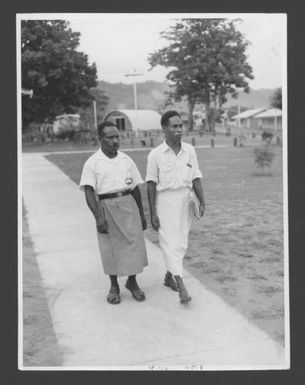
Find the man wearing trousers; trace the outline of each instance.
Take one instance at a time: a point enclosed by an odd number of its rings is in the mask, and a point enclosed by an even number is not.
[[[199,169],[196,153],[193,147],[189,144],[181,141],[183,130],[182,119],[177,111],[168,111],[161,116],[161,125],[165,134],[165,141],[149,153],[148,159],[146,180],[148,185],[148,196],[150,208],[152,228],[158,232],[159,242],[164,258],[167,270],[164,281],[164,285],[178,292],[181,304],[185,304],[191,301],[191,297],[188,293],[182,279],[183,265],[183,260],[188,244],[188,237],[191,225],[192,215],[190,204],[190,195],[193,190],[199,202],[199,215],[203,216],[205,208],[204,196],[200,179],[202,175]]]

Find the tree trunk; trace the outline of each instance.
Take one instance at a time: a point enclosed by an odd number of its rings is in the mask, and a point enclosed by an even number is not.
[[[30,123],[26,122],[22,122],[22,133],[27,133],[29,130]]]
[[[192,99],[188,98],[188,107],[189,123],[189,131],[193,131],[194,122],[193,119],[193,112],[195,103],[194,102]]]
[[[210,130],[209,118],[210,112],[210,107],[209,102],[206,102],[205,105],[205,128],[208,133]]]
[[[214,98],[214,106],[211,108],[210,106],[210,128],[213,133],[215,133],[216,116],[217,106],[217,93]]]
[[[215,132],[215,108],[211,108],[213,109],[210,109],[210,128],[213,133]]]

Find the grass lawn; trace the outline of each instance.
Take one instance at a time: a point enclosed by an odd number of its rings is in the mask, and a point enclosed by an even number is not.
[[[42,144],[36,143],[23,143],[22,148],[22,152],[58,152],[79,150],[84,151],[95,151],[100,146],[89,143],[78,143],[71,141],[59,141],[57,142],[51,142]],[[221,145],[233,146],[235,136],[233,135],[227,137],[221,133],[217,133],[215,137],[209,133],[200,137],[197,132],[185,134],[184,139],[185,142],[192,143],[192,140],[195,139],[195,145],[202,146],[211,146],[211,139],[213,139],[215,146]],[[132,148],[144,148],[140,140],[145,140],[146,147],[150,148],[151,144],[151,137],[145,138],[135,138],[133,143],[126,139],[121,139],[121,149]],[[243,141],[244,146],[251,146],[261,143],[261,136],[257,135],[253,139],[249,132],[247,136]],[[153,145],[155,146],[159,144],[163,141],[163,134],[153,138]],[[273,138],[273,143],[275,143],[277,139]]]
[[[279,342],[284,345],[284,275],[283,252],[283,214],[282,147],[272,146],[275,156],[270,175],[260,175],[254,164],[252,147],[220,148],[197,149],[199,164],[204,175],[203,182],[206,201],[206,212],[201,221],[194,222],[191,230],[189,246],[185,260],[185,268],[208,288],[217,294],[232,306]],[[67,154],[50,154],[45,157],[53,162],[75,182],[79,184],[82,166],[91,153]],[[143,177],[145,173],[148,150],[128,152],[136,163]],[[149,220],[146,185],[141,187],[144,209]],[[156,233],[149,227],[145,234],[152,242],[157,243]]]

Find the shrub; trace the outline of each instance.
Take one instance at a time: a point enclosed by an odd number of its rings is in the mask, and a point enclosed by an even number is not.
[[[257,167],[261,168],[262,175],[264,173],[264,169],[265,167],[269,167],[270,175],[271,173],[271,165],[275,155],[270,149],[268,145],[264,145],[262,146],[258,146],[254,148],[254,161]]]

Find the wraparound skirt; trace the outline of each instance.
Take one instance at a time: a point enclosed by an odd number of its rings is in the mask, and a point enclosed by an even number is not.
[[[97,233],[99,248],[105,274],[110,275],[125,276],[138,274],[143,271],[143,268],[148,265],[146,249],[138,207],[133,196],[131,194],[117,198],[98,201],[99,209],[104,211],[105,216],[108,226],[108,234]]]
[[[183,267],[183,259],[187,249],[188,243],[188,237],[191,226],[192,218],[190,210],[190,188],[180,188],[182,189],[170,190],[165,190],[157,194],[157,203],[156,207],[158,216],[160,221],[160,227],[158,232],[159,238],[159,242],[164,258],[167,270],[171,272],[174,275],[178,275],[182,277]]]

